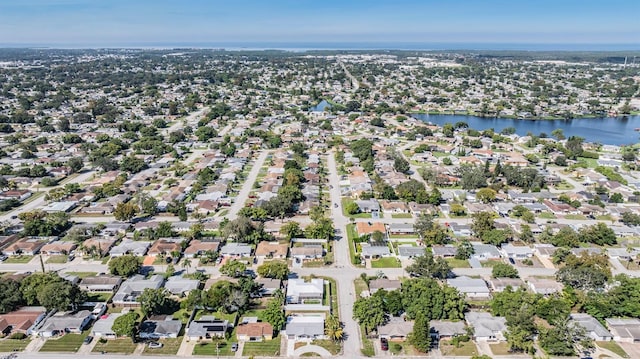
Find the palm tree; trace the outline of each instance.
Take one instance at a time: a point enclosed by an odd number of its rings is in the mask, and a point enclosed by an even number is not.
[[[325,322],[325,334],[331,339],[337,342],[342,340],[344,332],[341,324],[339,320],[334,316],[330,315]]]
[[[188,268],[190,268],[192,263],[190,258],[185,258],[182,263],[183,269],[184,267],[188,275]]]

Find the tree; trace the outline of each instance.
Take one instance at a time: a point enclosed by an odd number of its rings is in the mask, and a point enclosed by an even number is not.
[[[141,268],[142,264],[142,258],[132,255],[124,255],[111,259],[108,264],[108,267],[111,274],[120,276],[124,277],[128,277],[134,274],[138,273]]]
[[[576,159],[579,155],[580,157],[584,151],[582,146],[584,138],[576,136],[572,136],[567,139],[565,146],[567,158],[568,157],[572,159]]]
[[[284,280],[288,277],[289,273],[289,269],[287,263],[283,261],[274,260],[274,261],[265,262],[265,263],[257,268],[257,271],[260,276],[267,278],[273,278],[277,279]]]
[[[360,212],[360,208],[359,207],[354,201],[346,201],[348,202],[344,205],[344,209],[347,214],[351,215],[356,214]]]
[[[299,223],[295,221],[291,221],[286,223],[280,228],[280,233],[285,235],[285,236],[289,241],[293,238],[301,237],[304,233],[300,227]]]
[[[499,262],[494,265],[492,269],[492,277],[497,278],[519,278],[518,272],[516,268],[510,265],[505,263]]]
[[[593,347],[593,340],[589,338],[584,328],[577,324],[569,321],[568,316],[555,322],[553,327],[545,330],[540,331],[539,341],[540,345],[549,355],[560,356],[574,356],[578,349],[587,349]]]
[[[494,214],[490,212],[479,212],[473,215],[473,220],[471,228],[476,238],[482,239],[486,233],[494,229],[495,229],[494,220]]]
[[[441,257],[434,259],[432,252],[427,248],[424,255],[422,256],[415,257],[412,264],[406,267],[407,272],[416,277],[423,277],[440,279],[444,279],[448,278],[451,271],[449,264]]]
[[[414,323],[413,329],[409,336],[409,343],[413,345],[418,351],[425,353],[430,349],[431,342],[430,327],[430,323],[429,319],[425,317],[426,316],[421,313],[416,316]]]
[[[317,205],[312,207],[311,207],[309,211],[309,216],[311,220],[315,222],[324,217],[324,210],[321,206]]]
[[[333,239],[335,233],[335,229],[332,220],[328,218],[324,217],[307,226],[305,230],[305,235],[307,238],[318,239],[324,239],[329,240]]]
[[[133,339],[137,332],[137,326],[138,314],[134,311],[129,312],[129,313],[122,315],[114,320],[112,327],[112,329],[117,336],[127,336]]]
[[[614,245],[617,243],[616,236],[614,230],[602,222],[598,222],[597,224],[590,226],[586,227],[582,227],[579,231],[579,235],[582,241],[582,242],[593,243],[601,246],[608,245]]]
[[[464,260],[469,259],[474,253],[474,249],[470,242],[467,240],[463,240],[459,245],[456,250],[455,259]]]
[[[456,320],[462,319],[466,308],[465,298],[456,289],[446,285],[442,285],[432,278],[414,278],[403,281],[401,286],[402,302],[407,318],[412,319],[416,318],[418,314],[423,314],[427,320],[437,320],[441,319]]]
[[[140,210],[137,204],[131,202],[123,203],[121,202],[116,205],[114,212],[114,216],[116,220],[123,221],[129,221],[135,217]]]
[[[77,172],[81,170],[82,169],[84,165],[83,160],[81,157],[74,157],[70,159],[69,159],[66,164],[73,172]]]
[[[421,214],[416,220],[414,224],[414,230],[426,244],[444,244],[449,241],[449,237],[447,231],[440,225],[433,220],[433,216],[426,214]]]
[[[586,253],[578,257],[572,254],[567,255],[565,259],[566,265],[559,270],[556,274],[557,280],[568,286],[570,286],[575,289],[586,290],[599,290],[603,288],[606,283],[611,277],[611,272],[609,268],[609,263],[606,255],[590,254]]]
[[[476,198],[482,202],[485,203],[489,203],[495,201],[496,197],[496,191],[490,188],[482,188],[476,192]]]
[[[409,162],[400,155],[399,154],[395,156],[394,161],[394,169],[398,172],[406,174],[410,172],[410,166]]]
[[[460,178],[460,184],[463,189],[468,190],[476,189],[486,187],[487,183],[486,175],[483,167],[464,164],[459,167],[458,171]]]
[[[8,313],[20,307],[23,303],[23,299],[21,295],[20,288],[20,284],[12,279],[6,278],[0,278],[0,314]]]
[[[325,335],[335,342],[340,342],[343,338],[344,334],[342,325],[338,319],[338,318],[333,315],[331,315],[325,319]]]
[[[559,141],[565,139],[565,137],[562,129],[554,129],[551,133],[551,135]]]
[[[367,333],[380,325],[384,324],[387,320],[387,315],[384,310],[384,303],[381,297],[377,296],[373,296],[368,298],[358,298],[355,302],[353,308],[353,319],[357,320],[359,324],[363,325]]]
[[[78,287],[79,286],[61,278],[44,285],[38,292],[37,296],[39,304],[50,310],[55,309],[59,311],[65,311],[70,309],[74,310],[87,299],[87,294]]]
[[[522,224],[521,227],[520,235],[519,236],[520,240],[526,243],[532,243],[534,240],[534,236],[530,226],[526,224]]]
[[[165,288],[159,288],[155,289],[151,288],[146,288],[138,298],[138,302],[140,302],[142,313],[147,316],[158,314],[168,314],[172,313],[177,309],[178,303],[170,297],[170,292]]]
[[[286,322],[286,318],[282,308],[284,301],[284,293],[279,289],[274,292],[273,297],[267,303],[266,309],[263,313],[264,320],[270,323],[273,327],[276,332],[280,331],[283,327]]]
[[[525,305],[522,305],[517,311],[506,316],[507,331],[505,332],[505,336],[512,351],[521,352],[525,352],[533,354],[534,350],[533,345],[533,340],[537,330],[534,320],[533,313],[533,308]]]
[[[236,260],[230,260],[221,267],[220,268],[220,273],[234,278],[240,277],[244,275],[247,269],[246,264]]]

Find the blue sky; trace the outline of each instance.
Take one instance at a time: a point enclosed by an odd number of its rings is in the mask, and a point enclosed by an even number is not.
[[[0,0],[0,44],[12,44],[123,45],[148,43],[303,42],[383,42],[464,43],[567,43],[584,44],[595,43],[640,44],[640,0],[348,0],[309,1],[305,0],[15,0]]]

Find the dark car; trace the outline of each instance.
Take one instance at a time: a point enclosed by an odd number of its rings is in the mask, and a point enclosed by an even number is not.
[[[390,348],[389,347],[388,342],[386,338],[381,338],[380,341],[381,346],[381,350],[386,351]]]
[[[515,262],[513,258],[509,258],[509,262],[512,264],[515,264]]]
[[[92,342],[93,338],[92,336],[88,336],[83,340],[83,344],[90,344]]]

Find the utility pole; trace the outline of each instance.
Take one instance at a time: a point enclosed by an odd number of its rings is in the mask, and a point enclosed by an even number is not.
[[[45,273],[45,269],[44,264],[42,257],[41,253],[40,255],[39,253],[39,259],[42,272]]]

